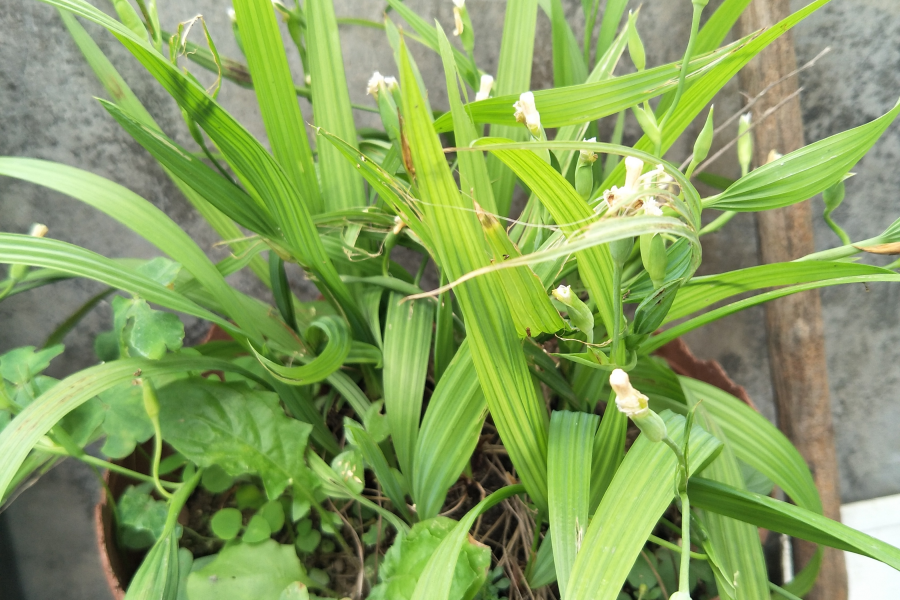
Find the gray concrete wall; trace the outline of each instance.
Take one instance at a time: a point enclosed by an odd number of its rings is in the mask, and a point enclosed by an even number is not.
[[[48,159],[83,168],[117,181],[156,204],[189,232],[211,255],[222,256],[215,234],[195,214],[151,158],[112,121],[92,97],[105,95],[52,9],[34,0],[0,0],[0,132],[0,154]],[[900,492],[900,437],[894,434],[900,422],[900,369],[897,365],[899,286],[881,284],[823,290],[831,387],[844,497],[848,501]],[[900,95],[900,5],[894,0],[835,0],[796,29],[797,54],[802,64],[830,45],[833,51],[801,76],[807,136],[809,143],[883,115]],[[21,583],[27,598],[64,597],[72,599],[103,598],[99,568],[83,538],[90,535],[86,519],[96,493],[85,470],[77,465],[64,464],[51,476],[25,492],[4,516],[8,532],[24,560]],[[115,257],[157,255],[155,249],[118,224],[74,200],[39,187],[5,179],[0,184],[0,231],[26,231],[35,220],[49,225],[52,236]],[[718,359],[738,382],[746,386],[767,418],[776,419],[768,368],[762,308],[746,311],[686,337],[699,356]],[[876,235],[900,213],[896,190],[900,189],[900,128],[894,125],[855,170],[859,174],[849,182],[846,204],[835,215],[855,240]],[[54,327],[100,288],[90,282],[72,281],[0,302],[0,351],[24,344],[39,344]],[[686,0],[645,0],[640,24],[651,65],[678,59],[688,29],[690,3]],[[181,142],[190,145],[175,104],[110,35],[89,26],[102,47],[165,130]],[[365,83],[373,70],[396,75],[388,46],[380,31],[355,27],[344,31],[344,54],[354,102],[366,103]],[[753,215],[740,215],[721,232],[704,239],[704,274],[755,265],[757,246]],[[161,2],[163,26],[169,29],[202,12],[223,55],[238,56],[222,0],[193,0],[189,2]],[[468,0],[476,31],[479,65],[491,73],[496,67],[504,3],[497,0]],[[67,338],[67,352],[51,367],[58,377],[93,362],[92,336],[110,325],[109,307],[100,306]],[[257,137],[265,138],[252,92],[226,83],[219,98]],[[550,86],[550,25],[541,15],[534,70],[535,88]],[[438,57],[417,48],[416,53],[436,108],[447,104]],[[408,0],[413,9],[452,30],[451,3],[447,0]],[[337,14],[379,19],[384,4],[375,0],[336,0]],[[718,122],[741,108],[740,87],[733,81],[716,100]],[[821,249],[837,245],[837,239],[820,220],[816,226],[816,244]],[[710,170],[732,177],[737,170],[733,153],[729,153]],[[680,162],[692,138],[669,155]],[[189,335],[200,336],[204,325],[188,322]],[[569,0],[565,4],[574,21],[580,2]],[[631,122],[625,138],[633,143],[639,132]],[[361,125],[375,125],[371,115],[357,113]],[[254,291],[249,277],[236,283]],[[296,79],[303,76],[292,53]],[[807,0],[794,0],[791,7],[798,10]],[[309,104],[303,103],[304,116],[310,118]],[[730,131],[718,143],[730,140]]]

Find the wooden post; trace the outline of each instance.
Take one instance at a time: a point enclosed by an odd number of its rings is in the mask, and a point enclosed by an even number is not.
[[[766,305],[766,326],[771,370],[778,412],[779,426],[800,451],[810,467],[823,502],[825,516],[840,520],[840,490],[828,384],[820,297],[816,290],[781,298]],[[809,201],[785,208],[756,214],[761,263],[765,264],[792,260],[815,251]],[[771,149],[784,154],[804,146],[803,124],[799,96],[795,96],[755,128],[755,164],[764,164]],[[789,31],[741,71],[741,86],[752,98],[773,82],[796,70],[797,65],[792,36]],[[847,576],[843,552],[827,548],[818,581],[806,600],[847,600]],[[790,14],[789,0],[754,0],[740,19],[741,36],[772,25]],[[752,109],[756,122],[766,110],[798,91],[797,77],[791,77],[768,92]],[[816,548],[813,544],[794,540],[794,559],[797,571],[807,563]]]

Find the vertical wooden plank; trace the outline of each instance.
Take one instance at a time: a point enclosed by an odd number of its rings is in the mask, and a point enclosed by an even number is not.
[[[797,447],[810,466],[822,499],[825,515],[840,520],[840,501],[839,478],[829,394],[820,296],[816,290],[783,298],[766,305],[766,325],[771,369],[779,418],[779,426]],[[810,202],[804,202],[787,208],[756,214],[761,263],[789,261],[814,251],[814,244]],[[803,124],[799,97],[795,97],[755,128],[755,163],[763,165],[771,149],[784,154],[804,146]],[[780,78],[796,69],[796,57],[791,32],[777,40],[741,72],[741,87],[752,97]],[[826,548],[819,579],[806,600],[847,600],[847,578],[843,552]],[[739,21],[741,36],[771,25],[790,14],[789,0],[754,0]],[[764,112],[798,90],[797,77],[792,77],[772,89],[753,109],[756,121]],[[808,542],[794,541],[794,559],[798,570],[808,562],[816,548]]]

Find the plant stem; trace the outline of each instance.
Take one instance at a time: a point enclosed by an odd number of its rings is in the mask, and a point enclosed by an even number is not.
[[[35,446],[35,450],[58,456],[70,457],[75,458],[87,464],[118,473],[139,481],[155,483],[152,477],[104,460],[94,457],[88,454],[73,455],[60,447],[39,444]],[[181,484],[165,481],[161,481],[162,484],[172,488],[178,488]]]
[[[802,599],[778,586],[771,582],[767,582],[770,590],[783,597],[789,600],[800,600]]]
[[[161,459],[162,441],[162,434],[158,418],[153,418],[154,434],[154,454],[152,462],[152,476],[156,489],[164,498],[171,499],[173,495],[165,489],[159,477],[159,468]]]
[[[690,594],[689,583],[690,555],[690,517],[691,515],[688,495],[685,491],[680,494],[682,504],[681,508],[682,518],[682,535],[681,560],[679,582],[679,591]]]
[[[733,211],[725,211],[719,216],[700,230],[699,235],[701,236],[718,231],[734,217],[737,213]]]
[[[685,82],[697,37],[703,6],[697,4],[693,4],[693,12],[691,30],[689,41],[684,56],[678,84],[673,100],[662,120],[659,122],[660,140],[655,153],[659,157],[662,152],[662,133],[667,122],[674,112],[680,100],[684,90]]]
[[[675,544],[664,539],[651,534],[648,538],[648,541],[657,545],[671,550],[678,553],[682,553],[682,548]],[[694,559],[708,561],[709,557],[705,554],[690,551],[689,553],[690,557]]]

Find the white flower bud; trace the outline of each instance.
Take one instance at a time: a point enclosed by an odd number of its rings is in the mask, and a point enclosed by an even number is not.
[[[464,0],[458,4],[456,0],[454,0],[455,5],[453,9],[455,28],[453,31],[453,36],[459,36],[463,33],[464,29],[464,25],[461,14],[461,8],[460,4],[464,5]]]
[[[381,85],[385,85],[386,79],[377,71],[375,71],[369,80],[367,84],[367,95],[371,95],[377,99],[378,92]]]
[[[636,390],[631,384],[628,374],[623,369],[615,369],[611,374],[609,380],[611,386],[617,395],[615,400],[617,409],[633,419],[643,417],[648,415],[650,411],[648,405],[648,398]]]
[[[690,594],[686,592],[678,591],[671,595],[669,600],[691,600]]]
[[[494,78],[490,75],[486,74],[481,76],[480,84],[480,88],[475,97],[475,101],[479,101],[487,99],[490,95],[494,81]]]
[[[465,8],[465,0],[452,0],[455,7],[461,9]]]
[[[310,74],[306,74],[304,78],[305,83],[307,86],[311,85],[311,76]]]
[[[637,158],[629,156],[625,158],[626,174],[626,180],[624,186],[625,189],[631,192],[636,191],[638,187],[638,183],[644,167],[644,162]]]
[[[567,305],[571,302],[571,298],[572,296],[570,286],[560,285],[557,289],[552,290],[551,294],[559,301]]]
[[[234,23],[236,22],[236,14],[234,9],[232,8],[228,8],[227,10],[227,14],[231,22]]]
[[[580,154],[579,158],[581,162],[586,163],[591,163],[595,162],[598,158],[596,153],[591,150],[579,150]],[[583,141],[589,143],[596,143],[596,136],[588,139],[584,139]]]
[[[752,162],[754,151],[754,139],[750,132],[752,115],[749,112],[742,115],[739,120],[737,148],[738,160],[743,172],[749,172],[750,166]]]
[[[29,231],[29,235],[32,237],[43,238],[49,231],[47,226],[39,223],[34,223]]]
[[[521,94],[519,100],[513,105],[516,110],[514,115],[517,122],[525,124],[535,138],[541,138],[541,128],[540,115],[536,108],[535,101],[533,93],[529,91]]]

